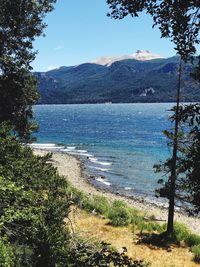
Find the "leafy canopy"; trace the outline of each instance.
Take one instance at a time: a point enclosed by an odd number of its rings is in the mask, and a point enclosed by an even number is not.
[[[176,1],[168,0],[126,0],[106,0],[111,10],[109,16],[116,19],[121,19],[130,14],[132,17],[137,17],[139,13],[143,11],[152,16],[154,22],[153,27],[157,25],[161,32],[161,37],[169,37],[175,45],[175,49],[180,56],[184,59],[187,59],[188,57],[196,52],[196,45],[198,45],[200,41],[199,37],[200,23],[200,4],[199,0],[174,0]]]
[[[22,138],[26,138],[30,137],[30,133],[36,126],[29,120],[33,118],[32,106],[38,99],[38,94],[36,88],[36,80],[30,72],[31,68],[30,64],[35,58],[36,53],[33,50],[33,42],[35,38],[41,35],[45,26],[43,19],[46,13],[51,11],[56,0],[15,0],[14,2],[9,0],[0,0],[0,82],[0,123],[6,121],[10,121],[14,131]]]

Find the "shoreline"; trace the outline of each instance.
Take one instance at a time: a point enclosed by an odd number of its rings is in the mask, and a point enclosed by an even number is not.
[[[109,190],[101,189],[96,187],[91,183],[91,179],[90,175],[86,172],[83,161],[77,156],[67,154],[62,152],[47,150],[37,149],[33,148],[34,153],[37,155],[42,156],[48,153],[52,153],[52,163],[57,169],[59,174],[63,176],[76,188],[91,196],[94,195],[104,196],[111,200],[122,200],[131,206],[135,208],[146,212],[151,215],[154,215],[158,221],[166,222],[168,213],[166,208],[147,201],[147,200],[134,197],[125,196],[119,193],[110,192]],[[200,234],[200,218],[194,217],[190,217],[180,211],[175,211],[175,221],[186,224],[191,231],[197,234]]]

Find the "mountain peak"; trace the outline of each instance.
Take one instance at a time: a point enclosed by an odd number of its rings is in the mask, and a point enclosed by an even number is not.
[[[105,65],[109,66],[116,61],[119,61],[127,59],[133,59],[141,61],[145,61],[154,59],[163,58],[165,58],[164,57],[158,54],[152,53],[150,51],[146,50],[137,50],[136,52],[131,54],[122,56],[104,57],[99,58],[91,62],[92,63],[100,64],[101,65]]]

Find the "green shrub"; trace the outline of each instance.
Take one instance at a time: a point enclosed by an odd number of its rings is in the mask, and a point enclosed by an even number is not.
[[[155,231],[160,233],[164,231],[164,225],[162,225],[156,222],[149,220],[151,221],[145,221],[144,218],[145,214],[142,212],[138,210],[131,208],[130,207],[131,219],[131,223],[133,226],[133,231],[137,228],[138,230],[143,231],[153,232]]]
[[[175,223],[174,226],[174,237],[177,242],[184,241],[186,241],[191,234],[190,230],[188,229],[186,225],[178,223]]]
[[[192,251],[194,254],[194,258],[192,259],[196,262],[200,262],[200,245],[197,245],[192,247]]]
[[[69,242],[70,234],[64,220],[68,215],[71,202],[67,189],[68,185],[65,178],[58,175],[57,171],[50,162],[50,155],[42,157],[34,155],[31,149],[21,144],[12,135],[4,138],[0,138],[0,204],[1,208],[0,221],[0,236],[6,233],[9,237],[14,254],[14,266],[19,267],[36,266],[49,266],[49,262],[54,262],[58,265],[66,260],[68,256]],[[3,260],[5,250],[2,250],[1,260]],[[4,264],[0,264],[0,266],[7,266]],[[20,258],[24,259],[19,262]]]
[[[94,208],[97,213],[107,216],[105,215],[109,215],[108,214],[110,208],[110,205],[106,197],[100,196],[94,196],[93,198]]]
[[[129,210],[123,202],[119,201],[114,201],[108,214],[108,218],[110,219],[112,225],[115,226],[125,226],[131,223],[131,215]]]
[[[148,267],[149,265],[150,264],[141,260],[132,260],[134,259],[128,257],[127,252],[127,250],[124,246],[122,252],[119,252],[112,247],[109,244],[102,242],[98,245],[94,246],[94,244],[89,243],[88,240],[78,240],[77,244],[71,252],[69,256],[69,266],[71,267],[84,266],[91,266],[95,267],[100,266],[108,266],[139,267]]]
[[[134,228],[140,229],[140,228],[142,225],[144,221],[144,214],[140,211],[136,209],[132,208],[129,208],[129,209],[131,216],[131,224],[132,224]]]
[[[120,200],[114,200],[112,204],[112,208],[119,208],[123,207],[129,209],[127,205],[124,201]]]
[[[5,267],[10,267],[14,266],[14,258],[11,246],[10,245],[7,241],[6,238],[0,238],[0,266]]]
[[[195,234],[192,234],[188,235],[188,236],[185,241],[188,246],[191,247],[197,245],[199,245],[200,243],[200,236],[199,236]]]
[[[138,229],[142,231],[147,231],[151,233],[153,232],[157,232],[160,233],[164,231],[164,229],[163,225],[161,225],[155,222],[149,221],[151,222],[145,222],[143,221],[139,226],[138,224]]]

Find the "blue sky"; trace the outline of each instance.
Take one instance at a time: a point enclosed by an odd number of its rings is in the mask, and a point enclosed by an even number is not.
[[[138,18],[128,17],[122,20],[113,20],[106,16],[109,10],[105,0],[58,0],[55,9],[52,13],[48,14],[45,20],[48,25],[45,31],[46,36],[38,38],[34,44],[34,48],[39,51],[36,59],[32,64],[35,71],[44,71],[61,66],[67,66],[76,65],[81,63],[88,62],[102,56],[111,56],[124,55],[133,53],[137,50],[148,50],[154,53],[157,53],[165,57],[169,57],[175,54],[172,43],[167,39],[161,39],[159,30],[152,27],[153,21],[148,15],[143,14]]]

